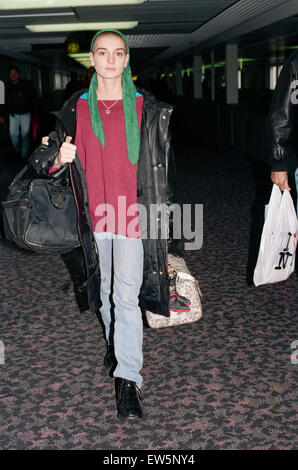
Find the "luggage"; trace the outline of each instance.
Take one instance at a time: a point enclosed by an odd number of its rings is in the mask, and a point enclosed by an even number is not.
[[[201,296],[202,296],[197,280],[191,275],[183,258],[169,254],[168,257],[168,270],[170,278],[172,277],[172,281],[170,284],[170,317],[167,317],[153,313],[149,311],[145,311],[148,324],[152,328],[160,328],[168,326],[172,326],[190,323],[197,321],[201,318],[202,314]]]
[[[6,238],[14,242],[20,247],[37,252],[60,253],[65,253],[80,245],[79,236],[77,226],[77,214],[76,205],[73,194],[71,184],[66,181],[62,182],[54,178],[34,178],[26,165],[18,174],[10,185],[8,195],[6,201],[1,202],[4,228]]]

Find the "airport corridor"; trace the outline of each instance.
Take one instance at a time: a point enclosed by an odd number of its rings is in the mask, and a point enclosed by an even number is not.
[[[298,303],[298,277],[295,273],[285,282],[256,288],[248,282],[255,256],[264,203],[271,188],[262,165],[253,163],[237,152],[219,147],[175,144],[181,203],[204,204],[204,241],[201,250],[184,252],[191,274],[197,277],[202,293],[203,316],[197,323],[160,329],[144,328],[143,408],[145,420],[138,422],[122,422],[117,418],[113,380],[102,363],[106,348],[101,326],[96,316],[88,311],[80,313],[73,290],[70,276],[61,257],[56,255],[42,255],[20,249],[4,239],[0,239],[0,339],[5,343],[5,364],[0,365],[0,448],[5,449],[111,449],[175,450],[206,449],[297,449],[297,391],[298,365],[291,363],[291,343],[298,339],[297,309]],[[2,189],[10,176],[1,169]]]

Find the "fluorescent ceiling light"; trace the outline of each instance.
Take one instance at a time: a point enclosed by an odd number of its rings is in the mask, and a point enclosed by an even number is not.
[[[87,53],[80,53],[68,54],[68,56],[76,61],[82,65],[87,68],[89,68],[91,65],[89,54],[89,53],[85,52]]]
[[[50,32],[79,31],[96,31],[102,29],[121,29],[119,30],[128,29],[133,29],[138,25],[138,21],[132,22],[102,22],[88,23],[79,22],[75,23],[57,24],[41,24],[27,25],[25,26],[29,31],[37,33]]]
[[[9,18],[18,18],[31,17],[29,18],[35,17],[39,17],[37,18],[43,17],[47,17],[66,16],[75,16],[75,14],[72,10],[71,12],[57,13],[59,12],[53,13],[45,13],[31,14],[33,13],[27,14],[23,14],[5,15],[1,15],[0,13],[0,19]]]
[[[43,0],[29,0],[24,2],[24,0],[15,0],[9,4],[8,4],[7,0],[0,0],[0,9],[3,10],[30,9],[54,8],[77,7],[101,6],[120,5],[142,4],[145,0]]]
[[[89,52],[84,52],[80,53],[71,53],[67,55],[70,57],[76,59],[80,58],[81,59],[86,59],[90,60]]]

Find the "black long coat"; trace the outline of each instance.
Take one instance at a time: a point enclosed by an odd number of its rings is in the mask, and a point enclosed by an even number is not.
[[[268,156],[268,161],[272,171],[287,171],[290,173],[294,173],[298,165],[298,148],[297,129],[298,125],[297,112],[297,99],[298,93],[297,89],[298,69],[298,51],[294,51],[287,59],[280,74],[273,96],[267,119],[266,128]]]
[[[169,105],[158,101],[153,95],[140,88],[144,98],[141,129],[141,148],[137,171],[137,202],[145,206],[148,215],[152,204],[165,204],[169,206],[175,202],[176,182],[174,156],[170,144],[169,123],[173,108]],[[171,238],[165,239],[160,236],[160,221],[157,217],[159,232],[159,239],[149,239],[149,226],[142,226],[140,218],[140,228],[144,252],[144,263],[143,282],[140,294],[140,306],[154,313],[169,316],[169,283],[167,265],[168,246],[174,251],[175,242]],[[100,272],[98,266],[98,255],[93,233],[88,203],[88,195],[85,175],[78,154],[71,166],[71,173],[72,185],[77,206],[78,218],[78,227],[84,259],[84,274],[90,310],[96,313],[101,306],[100,295]],[[53,163],[66,136],[72,136],[72,142],[75,142],[76,120],[76,103],[83,92],[82,90],[73,95],[65,104],[57,117],[56,130],[50,133],[49,146],[40,145],[33,153],[29,160],[29,165],[39,176],[48,177],[48,170]],[[64,177],[68,170],[66,165],[50,176],[57,178]]]

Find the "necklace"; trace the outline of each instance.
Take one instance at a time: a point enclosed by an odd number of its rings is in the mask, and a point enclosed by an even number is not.
[[[113,106],[117,104],[116,103],[120,100],[118,98],[112,105],[108,106],[105,104],[103,100],[101,100],[106,109],[106,114],[110,114],[111,111],[110,111]]]

